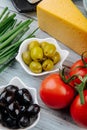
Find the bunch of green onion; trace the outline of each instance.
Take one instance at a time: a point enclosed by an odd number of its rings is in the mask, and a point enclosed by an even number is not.
[[[1,72],[15,59],[15,55],[16,56],[20,45],[23,41],[24,40],[27,38],[29,38],[34,37],[34,33],[35,33],[37,29],[32,32],[26,37],[22,39],[21,39],[24,35],[29,29],[30,27],[29,28],[30,24],[34,21],[31,19],[29,19],[25,21],[22,21],[18,22],[16,18],[15,19],[16,15],[14,12],[13,14],[9,12],[8,7],[7,7],[5,8],[4,8],[0,15],[0,72]]]

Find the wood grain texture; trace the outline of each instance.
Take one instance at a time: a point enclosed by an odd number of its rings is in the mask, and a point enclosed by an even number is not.
[[[38,77],[34,77],[30,75],[27,74],[22,68],[19,63],[15,60],[5,71],[0,74],[0,86],[8,84],[11,79],[15,76],[17,76],[28,86],[36,88],[37,90],[38,101],[41,107],[41,115],[39,123],[33,128],[30,130],[87,130],[83,128],[81,128],[74,123],[69,114],[69,110],[53,110],[44,105],[39,96],[39,89],[41,82],[45,77],[46,76]],[[20,20],[24,20],[28,17],[33,18],[34,20],[34,21],[31,25],[31,31],[38,27],[38,21],[37,23],[36,13],[23,14],[19,14],[13,6],[10,0],[0,0],[0,12],[4,7],[8,6],[10,10],[17,13],[17,18]],[[78,58],[79,60],[80,56],[67,47],[62,44],[63,43],[58,42],[58,43],[62,49],[65,49],[69,51],[70,53],[67,59],[64,63],[63,65],[67,67],[70,67],[74,61],[75,62]],[[45,38],[50,37],[49,35],[44,32],[43,32],[39,29],[36,33],[36,37],[41,38]],[[74,0],[76,4],[77,4],[81,7],[79,8],[83,8],[82,5],[82,1],[78,0],[76,1]],[[26,15],[27,17],[25,17]]]

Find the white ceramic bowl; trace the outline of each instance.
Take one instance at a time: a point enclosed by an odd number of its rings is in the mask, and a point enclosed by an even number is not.
[[[20,46],[18,54],[16,57],[16,59],[21,65],[26,72],[31,75],[36,76],[40,76],[51,73],[59,71],[59,67],[61,70],[62,66],[63,63],[67,57],[69,53],[67,50],[62,50],[55,39],[53,38],[47,38],[43,39],[35,38],[29,38],[31,39],[27,39],[23,41],[23,42]],[[52,70],[48,71],[45,71],[37,74],[32,72],[29,68],[24,62],[22,58],[22,53],[27,49],[27,45],[32,41],[33,41],[36,40],[40,42],[46,41],[47,42],[54,44],[56,47],[56,49],[60,54],[61,59],[60,62],[57,63]]]
[[[37,93],[35,88],[31,88],[31,87],[25,85],[21,80],[22,79],[17,78],[19,77],[14,77],[9,83],[9,84],[2,86],[0,86],[0,94],[6,86],[10,85],[14,85],[18,87],[20,89],[25,88],[31,93],[34,103],[38,104],[37,97]],[[34,127],[38,122],[40,118],[40,111],[38,115],[38,116],[34,123],[31,125],[25,128],[21,129],[16,129],[19,130],[28,130]],[[11,130],[11,129],[7,129],[9,128],[2,126],[0,123],[0,130]],[[12,129],[12,130],[13,130],[14,129]]]
[[[86,12],[87,12],[87,0],[83,0],[83,5]]]

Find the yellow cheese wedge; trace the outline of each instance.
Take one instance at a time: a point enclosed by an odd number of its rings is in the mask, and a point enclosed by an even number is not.
[[[80,11],[77,7],[72,1],[73,0],[42,0],[37,6],[37,12],[38,24],[41,29],[49,34],[66,45],[79,54],[82,54],[82,52],[87,51],[87,20],[86,18]]]

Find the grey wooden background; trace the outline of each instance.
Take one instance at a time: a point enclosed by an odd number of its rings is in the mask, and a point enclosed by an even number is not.
[[[30,130],[86,130],[83,128],[81,128],[74,123],[69,114],[69,110],[55,110],[51,109],[44,105],[39,96],[39,89],[41,82],[45,77],[46,76],[40,77],[34,77],[27,74],[22,68],[19,63],[15,60],[14,63],[9,66],[5,71],[0,74],[0,86],[9,83],[9,82],[14,76],[18,76],[25,84],[31,87],[33,87],[37,89],[37,91],[38,101],[41,107],[41,115],[40,120],[37,125],[33,128]],[[20,20],[24,20],[28,17],[30,17],[34,19],[34,21],[31,26],[31,30],[35,29],[38,25],[36,14],[36,12],[25,14],[19,14],[15,8],[13,6],[10,0],[0,0],[0,12],[4,7],[8,6],[10,11],[18,13],[17,14],[17,18]],[[60,47],[63,49],[67,49],[70,53],[67,59],[64,63],[65,66],[71,66],[73,62],[74,62],[81,57],[80,56],[59,42]],[[36,37],[41,38],[51,37],[49,35],[43,32],[39,29],[36,33]],[[74,0],[75,4],[79,7],[84,15],[86,15],[86,14],[83,7],[82,0]]]

